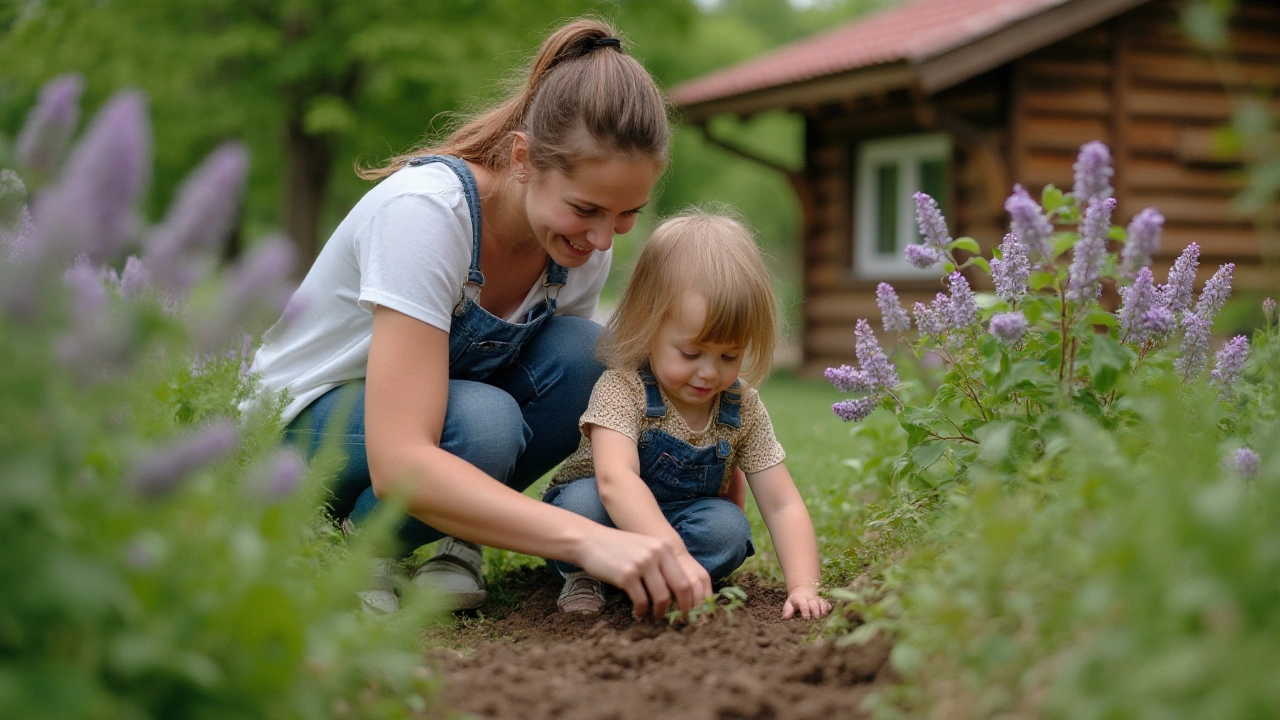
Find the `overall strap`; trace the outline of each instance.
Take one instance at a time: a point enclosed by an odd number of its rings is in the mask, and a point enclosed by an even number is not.
[[[481,241],[480,202],[477,183],[466,162],[457,157],[441,155],[432,155],[414,158],[407,165],[414,167],[436,162],[444,164],[456,174],[462,185],[467,202],[472,228],[472,241],[471,262],[466,283],[476,286],[476,296],[484,284],[484,277],[480,269]],[[467,291],[464,286],[464,296]]]
[[[665,416],[666,410],[656,378],[646,363],[638,372],[644,384],[646,399],[646,418],[659,418]]]
[[[554,310],[554,304],[557,298],[559,290],[566,284],[568,276],[568,270],[554,261],[549,255],[548,257],[546,271],[546,279],[544,283],[544,297]]]
[[[721,424],[733,428],[739,428],[741,424],[740,411],[740,405],[742,398],[741,388],[742,384],[741,379],[735,379],[734,383],[727,389],[721,393],[719,414],[716,421]]]

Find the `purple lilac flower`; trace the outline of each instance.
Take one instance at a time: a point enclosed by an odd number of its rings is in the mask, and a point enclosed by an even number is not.
[[[248,170],[248,152],[240,143],[227,143],[213,152],[184,182],[164,221],[147,239],[147,264],[152,270],[157,284],[170,296],[181,297],[197,282],[207,263],[200,262],[200,256],[212,252],[225,239],[237,220],[240,201]]]
[[[978,321],[978,309],[974,295],[967,281],[961,273],[955,272],[949,276],[950,290],[950,322],[952,327],[956,329],[964,329]]]
[[[1106,238],[1110,222],[1110,215],[1116,204],[1115,198],[1090,199],[1080,230],[1080,239],[1075,245],[1072,263],[1069,269],[1069,285],[1066,294],[1066,299],[1080,303],[1088,302],[1096,298],[1100,290],[1101,273],[1106,257]]]
[[[107,303],[107,295],[101,271],[91,265],[85,256],[80,256],[72,266],[64,274],[63,279],[71,295],[71,307],[77,321],[85,322],[90,325],[95,324],[99,315]]]
[[[989,332],[1005,344],[1012,344],[1018,342],[1028,329],[1028,323],[1022,312],[1014,311],[997,314],[992,317],[989,327]]]
[[[1006,234],[1000,248],[1003,259],[992,259],[990,266],[997,296],[1015,306],[1025,295],[1027,290],[1027,282],[1030,272],[1030,264],[1028,260],[1026,246],[1021,243],[1013,233]]]
[[[1109,198],[1113,191],[1110,181],[1114,174],[1109,149],[1104,143],[1097,141],[1085,143],[1080,149],[1077,161],[1072,165],[1075,172],[1074,178],[1073,195],[1080,207],[1086,208],[1094,201]]]
[[[235,425],[226,420],[194,430],[166,447],[160,449],[138,461],[128,476],[130,488],[138,495],[155,498],[166,495],[175,489],[187,476],[205,466],[215,463],[234,449],[238,441],[238,431]]]
[[[868,322],[864,319],[858,319],[855,330],[855,350],[860,367],[876,384],[885,388],[892,388],[898,384],[899,379],[895,368],[881,348]]]
[[[1174,367],[1182,376],[1185,381],[1189,381],[1200,374],[1207,365],[1209,343],[1212,324],[1211,320],[1195,312],[1186,315],[1182,322],[1184,333],[1180,348],[1180,356],[1174,360]]]
[[[913,312],[919,333],[923,336],[928,336],[940,341],[947,327],[944,317],[922,303],[916,302],[913,307]],[[945,295],[938,294],[941,298],[946,299]]]
[[[151,284],[151,274],[146,265],[134,255],[129,255],[119,279],[118,290],[121,296],[127,299],[136,297],[149,291]]]
[[[905,249],[905,254],[910,264],[919,269],[927,269],[939,262],[942,258],[942,253],[935,248],[920,244],[910,244]]]
[[[1168,308],[1162,305],[1157,305],[1146,312],[1142,317],[1142,324],[1148,340],[1156,340],[1164,337],[1171,333],[1176,326],[1176,318]]]
[[[17,262],[27,258],[27,243],[31,230],[31,216],[26,204],[27,194],[26,185],[16,173],[7,169],[0,169],[0,257]]]
[[[84,82],[78,74],[68,74],[56,78],[45,85],[40,92],[36,107],[30,112],[16,142],[15,159],[20,167],[38,178],[50,177],[55,173],[57,165],[61,161],[78,122],[80,109],[79,104]]]
[[[197,324],[202,352],[212,352],[221,349],[238,337],[247,321],[257,314],[277,316],[285,306],[292,292],[290,277],[296,254],[293,244],[284,236],[275,236],[257,245],[230,270],[214,315],[201,318]]]
[[[1153,255],[1158,251],[1160,244],[1160,236],[1165,219],[1155,208],[1146,208],[1134,217],[1127,229],[1125,245],[1122,250],[1122,271],[1131,278],[1139,267],[1150,265]]]
[[[1191,307],[1194,284],[1198,267],[1200,247],[1195,243],[1190,243],[1176,260],[1168,275],[1167,283],[1161,287],[1161,304],[1176,316],[1186,312]]]
[[[1221,266],[1217,272],[1207,281],[1197,303],[1195,312],[1211,320],[1222,310],[1231,293],[1232,277],[1235,265],[1231,262]]]
[[[859,392],[869,392],[878,386],[873,379],[865,372],[846,364],[836,367],[827,368],[824,372],[824,376],[839,390],[846,393]]]
[[[906,312],[901,307],[899,298],[891,285],[887,283],[880,283],[877,287],[876,295],[877,303],[881,311],[885,331],[889,333],[902,333],[908,331],[911,326],[911,321]]]
[[[917,221],[926,245],[933,247],[943,252],[951,242],[945,220],[936,201],[926,193],[916,191],[914,198],[917,210]]]
[[[1132,286],[1120,290],[1122,304],[1119,313],[1122,339],[1141,345],[1150,338],[1151,330],[1146,323],[1147,315],[1157,304],[1159,298],[1149,266],[1143,266],[1139,270]]]
[[[151,134],[144,97],[139,92],[124,92],[115,96],[98,115],[74,149],[59,183],[39,197],[33,212],[37,222],[34,241],[38,254],[48,264],[57,265],[82,252],[88,253],[93,262],[103,264],[113,259],[134,230],[136,202],[147,182],[151,161]]]
[[[287,499],[296,491],[305,475],[307,467],[303,457],[292,447],[284,447],[265,463],[265,467],[259,470],[257,479],[258,489],[268,501],[279,502]]]
[[[1264,314],[1264,318],[1269,322],[1274,322],[1276,317],[1277,303],[1272,297],[1266,297],[1262,303],[1262,307]]]
[[[1242,447],[1237,450],[1234,459],[1234,464],[1236,472],[1242,477],[1246,479],[1253,479],[1257,477],[1260,461],[1258,454],[1250,448]]]
[[[832,409],[833,413],[846,421],[861,421],[871,414],[879,404],[881,398],[877,396],[868,396],[860,398],[845,400],[833,404]]]
[[[1229,394],[1242,376],[1249,349],[1247,336],[1237,335],[1225,344],[1216,354],[1216,362],[1211,374],[1211,381],[1218,386],[1224,395]]]
[[[1016,238],[1026,245],[1031,256],[1040,259],[1049,259],[1052,251],[1049,240],[1053,233],[1053,225],[1045,215],[1041,207],[1027,192],[1021,185],[1017,183],[1014,187],[1014,192],[1006,199],[1004,207],[1011,217],[1011,229]]]

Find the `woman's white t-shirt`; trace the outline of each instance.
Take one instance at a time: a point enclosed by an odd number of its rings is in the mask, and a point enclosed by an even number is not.
[[[346,382],[365,378],[375,305],[383,305],[447,332],[471,263],[472,225],[463,186],[455,173],[442,162],[400,169],[369,191],[337,227],[291,300],[283,318],[266,332],[250,371],[261,374],[263,389],[273,393],[286,388],[291,398],[283,413],[286,423],[324,393]],[[558,293],[556,314],[592,317],[611,264],[611,251],[593,253],[583,266],[569,270],[567,283]],[[523,303],[504,320],[519,323],[544,297],[541,279],[532,286]]]

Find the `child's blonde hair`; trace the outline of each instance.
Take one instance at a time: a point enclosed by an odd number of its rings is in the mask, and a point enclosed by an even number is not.
[[[707,304],[706,322],[695,342],[743,344],[745,356],[741,374],[750,384],[757,385],[770,373],[778,329],[778,315],[772,281],[752,233],[741,222],[721,214],[698,210],[665,219],[656,227],[642,249],[629,282],[601,337],[601,358],[612,368],[636,369],[645,364],[649,343],[687,290],[704,294]]]

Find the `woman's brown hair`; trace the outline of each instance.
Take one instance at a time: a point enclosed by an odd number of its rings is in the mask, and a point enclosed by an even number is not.
[[[443,143],[390,158],[381,168],[358,168],[357,174],[364,179],[380,179],[391,174],[416,157],[435,154],[452,155],[495,171],[509,166],[513,132],[525,132],[529,138],[530,162],[538,170],[553,168],[569,174],[580,161],[611,154],[647,157],[665,164],[670,142],[669,105],[651,76],[637,60],[624,52],[615,29],[603,20],[588,18],[572,21],[558,28],[543,42],[526,73],[523,85],[511,96],[494,108],[475,116],[452,132]]]

